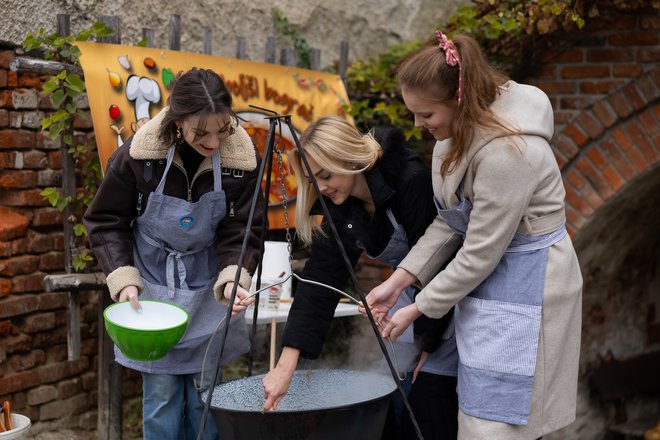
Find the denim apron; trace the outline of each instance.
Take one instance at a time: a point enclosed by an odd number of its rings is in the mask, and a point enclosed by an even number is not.
[[[392,266],[396,268],[409,252],[410,248],[406,232],[402,225],[398,223],[390,208],[386,208],[386,213],[394,229],[390,240],[382,252],[376,256],[368,254],[363,244],[358,241],[357,246],[363,249],[369,258]],[[399,372],[404,374],[414,371],[418,361],[420,352],[414,345],[413,327],[409,326],[397,339],[394,345]],[[457,354],[453,344],[444,344],[427,359],[425,367],[450,375],[456,375]],[[396,303],[389,313],[390,317],[398,310],[414,302],[415,291],[414,287],[407,287],[400,295]],[[443,335],[443,339],[453,340],[453,325],[450,324]]]
[[[190,317],[186,331],[178,344],[162,359],[149,362],[129,360],[115,347],[116,360],[124,366],[147,373],[158,374],[189,374],[201,371],[206,346],[212,333],[226,313],[226,308],[216,302],[213,287],[218,275],[218,262],[214,244],[218,224],[226,216],[226,199],[221,180],[221,161],[219,151],[213,155],[213,172],[214,188],[195,202],[163,194],[168,171],[173,163],[175,147],[171,146],[168,152],[166,168],[157,188],[150,196],[144,213],[134,220],[134,260],[144,282],[144,289],[140,296],[141,300],[154,299],[179,305],[188,311]],[[243,314],[231,318],[222,361],[226,362],[243,353],[249,349],[249,339]],[[207,364],[218,355],[218,346],[209,348]]]
[[[456,305],[454,314],[456,338],[459,356],[458,375],[458,386],[459,406],[464,413],[475,417],[518,425],[526,425],[529,418],[542,314],[544,284],[549,248],[563,238],[567,232],[564,225],[548,235],[532,236],[517,232],[493,272],[473,291]],[[459,189],[459,202],[456,208],[446,209],[434,198],[438,213],[452,230],[464,239],[468,226],[472,203],[464,195],[462,183]]]

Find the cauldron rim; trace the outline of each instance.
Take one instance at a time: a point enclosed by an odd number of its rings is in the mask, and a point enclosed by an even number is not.
[[[396,385],[392,391],[375,398],[338,406],[332,406],[321,408],[317,408],[305,410],[289,410],[261,411],[244,411],[214,406],[212,402],[210,407],[212,410],[221,411],[234,414],[260,414],[268,417],[275,416],[279,414],[294,415],[311,414],[319,412],[324,412],[341,411],[346,410],[384,399],[390,398],[393,393],[396,392]],[[203,404],[207,402],[204,398],[207,393],[206,392],[201,396]]]
[[[341,411],[364,405],[381,400],[390,398],[393,393],[397,391],[397,387],[395,383],[391,383],[392,390],[377,397],[347,404],[330,406],[322,408],[317,408],[302,410],[294,410],[256,411],[248,411],[221,407],[213,405],[213,398],[211,401],[210,409],[231,414],[260,414],[268,417],[280,415],[284,414],[289,415],[299,415],[335,411]],[[209,394],[209,389],[199,395],[202,404],[206,404],[206,398]],[[329,371],[334,369],[315,369],[312,371]],[[246,376],[246,377],[235,379],[233,380],[241,380],[257,376]],[[341,370],[344,371],[357,371],[355,370]],[[381,374],[379,373],[370,372],[374,374]],[[222,384],[217,385],[221,386]]]

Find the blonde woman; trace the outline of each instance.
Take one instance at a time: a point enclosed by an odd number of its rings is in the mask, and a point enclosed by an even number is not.
[[[397,129],[385,129],[363,135],[350,123],[340,118],[327,116],[319,119],[302,134],[301,143],[312,172],[353,267],[363,251],[372,258],[396,267],[435,217],[430,172],[418,156],[406,147],[403,133]],[[299,282],[283,336],[283,352],[276,366],[263,380],[266,398],[265,410],[275,410],[286,393],[299,358],[318,358],[340,296],[337,292]],[[327,219],[319,224],[313,217],[323,213],[319,200],[297,151],[293,151],[291,159],[298,181],[298,197],[296,209],[296,233],[304,244],[311,245],[311,255],[303,270],[302,277],[329,285],[343,291],[347,284],[349,273],[338,247],[328,228]],[[429,351],[438,346],[427,365],[437,378],[439,392],[433,397],[437,402],[429,404],[437,409],[429,422],[450,433],[447,438],[455,438],[457,410],[456,395],[456,356],[455,341],[451,332],[441,339],[449,320],[433,321],[423,318],[425,328],[434,327],[430,332],[437,336],[437,340],[420,347]],[[408,365],[400,365],[402,373],[411,373],[417,363],[418,351],[408,359]],[[412,302],[414,290],[410,288],[405,301]],[[413,346],[411,333],[409,347]],[[410,438],[402,434],[397,438]],[[423,328],[421,321],[415,325]],[[396,430],[385,430],[390,434]]]

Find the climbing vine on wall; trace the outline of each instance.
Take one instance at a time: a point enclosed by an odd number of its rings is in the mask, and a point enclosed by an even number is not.
[[[272,8],[272,15],[276,29],[286,38],[293,47],[296,53],[298,67],[306,68],[310,68],[312,56],[312,49],[308,42],[300,30],[290,24],[286,16],[283,11],[277,8]]]
[[[387,52],[369,60],[358,60],[350,65],[347,72],[348,80],[348,91],[351,98],[351,113],[358,127],[363,130],[385,125],[392,125],[400,127],[405,133],[407,138],[421,139],[422,131],[414,125],[408,116],[408,112],[400,97],[397,83],[392,71],[402,58],[420,47],[422,43],[417,41],[392,45]]]
[[[67,220],[73,224],[73,231],[77,239],[77,246],[72,251],[71,260],[72,268],[77,271],[85,270],[92,264],[93,258],[86,242],[87,232],[82,222],[82,215],[91,202],[102,179],[102,171],[93,134],[88,136],[78,135],[74,132],[74,122],[75,118],[88,119],[88,113],[84,102],[86,98],[86,86],[81,76],[67,70],[63,70],[42,84],[42,92],[50,96],[55,112],[43,118],[41,128],[53,139],[59,137],[74,161],[75,174],[81,178],[77,183],[76,197],[63,197],[58,187],[47,187],[40,194],[54,207],[61,211],[69,206],[71,214]],[[114,34],[114,30],[102,22],[97,22],[89,28],[82,30],[77,34],[64,37],[56,33],[48,33],[41,27],[36,33],[28,32],[21,46],[27,51],[42,51],[44,59],[59,62],[71,67],[80,67],[79,58],[81,53],[75,43],[93,38],[106,37]],[[146,37],[134,44],[143,47],[147,45]]]
[[[550,40],[551,35],[563,31],[567,33],[582,28],[589,19],[598,16],[605,7],[617,10],[634,10],[647,7],[660,9],[660,0],[538,0],[530,1],[496,0],[473,0],[472,4],[458,9],[452,17],[437,26],[448,34],[465,33],[471,35],[479,42],[489,58],[514,79],[525,72],[533,63],[533,55],[541,50]],[[393,73],[393,69],[401,59],[422,45],[421,41],[390,47],[387,53],[371,59],[358,61],[348,67],[348,91],[353,105],[351,111],[357,124],[362,128],[388,124],[396,125],[403,128],[409,138],[420,139],[421,132],[414,128],[398,94]]]
[[[64,211],[66,207],[70,207],[71,215],[67,220],[73,224],[73,230],[79,245],[72,251],[71,259],[73,270],[82,271],[89,266],[93,259],[84,239],[87,233],[82,221],[82,215],[92,199],[102,178],[101,166],[96,151],[94,136],[79,136],[74,133],[74,118],[89,119],[83,104],[86,92],[85,83],[78,74],[63,70],[42,84],[42,91],[51,98],[55,111],[42,120],[42,130],[54,139],[59,137],[74,161],[76,175],[81,177],[75,197],[63,197],[59,189],[54,187],[45,188],[40,194],[57,210]],[[23,43],[23,48],[28,51],[43,51],[45,60],[57,61],[72,66],[79,66],[80,50],[73,44],[78,41],[86,41],[91,37],[102,37],[112,35],[113,30],[103,23],[99,22],[75,35],[63,37],[55,33],[49,34],[42,27],[35,33],[29,32]]]

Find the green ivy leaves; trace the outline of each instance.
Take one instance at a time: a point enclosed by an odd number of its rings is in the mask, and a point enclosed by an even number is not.
[[[277,8],[272,8],[272,16],[277,30],[283,34],[283,35],[293,47],[296,53],[298,62],[298,67],[306,68],[310,69],[311,65],[312,49],[306,39],[300,31],[291,25],[283,12]]]
[[[42,92],[50,96],[52,104],[56,110],[42,119],[41,128],[52,138],[61,137],[63,143],[73,158],[77,173],[82,179],[82,188],[77,191],[75,197],[62,197],[59,188],[49,187],[41,191],[41,196],[61,212],[67,207],[71,207],[71,215],[67,220],[73,223],[73,234],[80,239],[77,247],[72,250],[72,268],[77,271],[85,270],[93,261],[93,257],[86,247],[85,238],[87,234],[85,227],[79,220],[95,194],[102,177],[100,163],[97,155],[93,153],[97,148],[92,137],[79,143],[73,131],[73,124],[76,117],[84,119],[88,118],[86,110],[78,106],[79,96],[86,94],[86,87],[82,78],[77,74],[64,70],[43,83]],[[104,23],[99,22],[75,35],[63,37],[55,33],[49,34],[41,27],[36,33],[28,32],[23,43],[23,48],[28,51],[39,50],[44,51],[44,59],[58,61],[70,65],[79,66],[80,50],[75,45],[75,41],[86,41],[91,37],[103,37],[111,35],[115,32]]]

